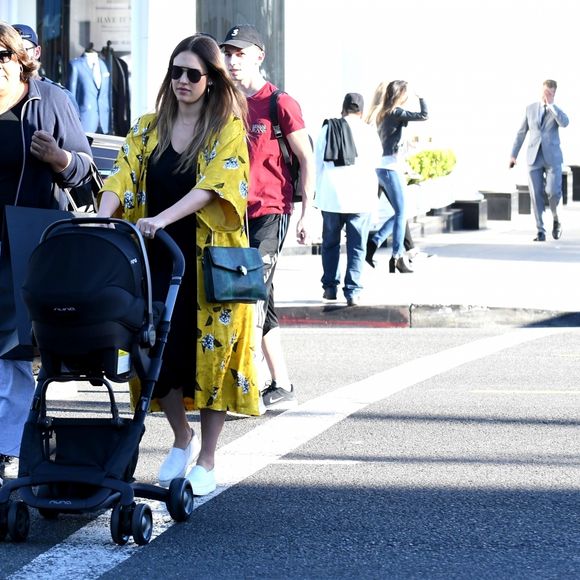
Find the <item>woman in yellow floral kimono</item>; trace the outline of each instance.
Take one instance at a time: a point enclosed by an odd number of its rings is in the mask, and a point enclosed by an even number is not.
[[[98,215],[106,217],[121,213],[123,218],[135,223],[145,237],[153,238],[157,230],[164,228],[180,246],[186,259],[186,271],[178,297],[160,376],[155,388],[153,402],[165,412],[174,434],[174,444],[159,471],[159,482],[167,486],[173,478],[187,476],[195,494],[204,495],[216,489],[213,460],[227,410],[258,416],[259,392],[254,364],[253,306],[245,304],[212,304],[207,302],[202,281],[201,256],[205,245],[248,246],[243,227],[248,187],[248,156],[244,123],[246,116],[246,100],[234,86],[224,66],[218,45],[207,35],[197,34],[180,42],[174,50],[156,101],[156,112],[140,118],[130,132],[103,187]],[[154,288],[166,275],[167,259],[153,242],[150,246],[150,259]],[[187,421],[186,409],[200,409],[201,444]],[[188,470],[197,457],[196,466]]]

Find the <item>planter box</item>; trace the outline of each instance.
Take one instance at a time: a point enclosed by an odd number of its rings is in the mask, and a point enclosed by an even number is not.
[[[486,199],[478,199],[476,200],[463,200],[455,201],[451,206],[452,208],[461,210],[463,215],[462,224],[464,229],[473,230],[485,229],[487,227],[488,207],[488,203]]]
[[[518,212],[518,193],[515,191],[508,192],[488,191],[480,191],[488,203],[487,219],[493,220],[508,221],[512,219],[512,215],[516,215]]]
[[[571,172],[572,180],[572,188],[571,186],[572,194],[572,201],[580,201],[580,165],[570,165],[569,167]]]
[[[562,201],[563,205],[567,205],[569,200],[571,201],[573,198],[573,181],[572,172],[569,168],[567,169],[563,169],[562,176]],[[580,182],[580,175],[579,180]]]

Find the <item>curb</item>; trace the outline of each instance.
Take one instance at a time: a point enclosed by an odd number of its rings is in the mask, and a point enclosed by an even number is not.
[[[371,328],[489,328],[503,326],[580,327],[580,312],[568,312],[534,309],[456,305],[413,305],[380,305],[370,306],[366,305],[351,307],[344,305],[325,305],[307,306],[303,305],[277,306],[277,312],[280,323],[284,326],[352,327]]]
[[[345,304],[339,305],[334,305],[308,306],[276,306],[277,315],[281,324],[287,326],[318,326],[351,327],[398,328],[411,327],[410,310],[408,306],[363,306],[350,307]]]

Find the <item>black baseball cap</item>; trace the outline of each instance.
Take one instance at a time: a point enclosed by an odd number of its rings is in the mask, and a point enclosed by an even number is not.
[[[23,39],[28,40],[36,46],[40,45],[39,44],[37,34],[33,28],[27,25],[23,24],[13,24],[12,26],[20,35]]]
[[[230,45],[239,48],[245,48],[254,45],[264,51],[265,46],[261,36],[255,27],[251,25],[236,25],[229,30],[220,46]]]
[[[358,93],[347,93],[344,98],[343,105],[343,110],[349,112],[358,113],[363,111],[364,107],[364,100],[362,95]]]

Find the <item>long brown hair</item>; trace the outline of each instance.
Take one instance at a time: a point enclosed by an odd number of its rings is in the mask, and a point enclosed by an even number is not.
[[[381,124],[385,117],[391,114],[394,109],[404,102],[406,95],[408,82],[401,80],[396,80],[388,83],[381,108],[377,114],[376,119],[377,126]]]
[[[20,80],[26,83],[30,78],[34,76],[40,65],[37,61],[31,58],[28,52],[24,47],[20,34],[10,25],[4,21],[0,21],[0,42],[9,50],[13,52],[21,68]]]
[[[155,107],[157,115],[151,129],[158,128],[159,142],[154,158],[158,158],[170,145],[172,128],[177,115],[178,103],[171,85],[171,67],[176,56],[182,52],[191,51],[206,65],[208,86],[205,93],[196,134],[181,156],[177,171],[185,171],[197,167],[197,158],[200,151],[209,141],[211,137],[220,133],[232,115],[240,119],[246,125],[247,113],[247,104],[245,96],[236,88],[225,67],[222,54],[216,41],[207,34],[198,33],[182,40],[174,49],[169,60],[167,71],[158,93]]]
[[[387,81],[382,81],[376,88],[370,105],[364,118],[365,122],[371,125],[376,125],[376,118],[379,110],[382,106],[386,90],[388,84]]]

